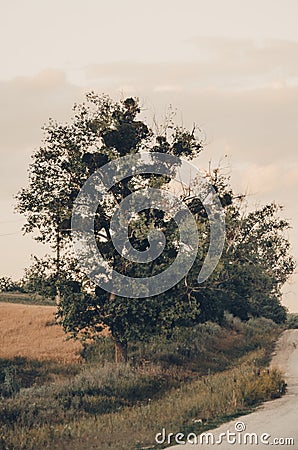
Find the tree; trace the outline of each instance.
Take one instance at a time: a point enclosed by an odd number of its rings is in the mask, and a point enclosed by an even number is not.
[[[29,187],[21,190],[17,196],[17,210],[26,216],[27,222],[24,227],[24,233],[38,231],[35,239],[41,242],[50,244],[55,253],[55,270],[57,297],[57,304],[60,300],[61,268],[61,260],[70,235],[70,220],[74,200],[84,182],[96,167],[108,161],[107,156],[101,155],[96,152],[90,153],[89,149],[101,143],[101,134],[111,122],[115,107],[107,96],[98,97],[91,93],[87,97],[87,101],[94,106],[94,113],[91,117],[85,104],[74,107],[75,115],[73,121],[68,124],[60,124],[51,119],[48,126],[44,127],[44,143],[33,155],[33,162],[30,166],[29,175]]]
[[[50,244],[56,254],[55,263],[55,275],[59,304],[58,314],[65,329],[76,334],[80,332],[87,335],[101,331],[103,327],[109,327],[115,341],[116,353],[120,359],[126,359],[127,339],[146,335],[157,327],[156,319],[160,307],[158,299],[129,300],[109,294],[97,287],[91,287],[87,280],[82,280],[77,284],[77,274],[71,284],[62,277],[62,260],[68,251],[70,220],[74,201],[81,187],[94,171],[115,158],[139,152],[144,146],[154,152],[162,152],[179,156],[196,157],[201,150],[202,145],[195,135],[195,129],[190,132],[169,123],[163,135],[156,135],[142,122],[135,119],[140,111],[137,100],[131,98],[119,103],[112,102],[107,96],[100,96],[90,93],[87,97],[87,104],[76,105],[74,118],[70,124],[62,125],[51,120],[49,126],[45,127],[44,145],[33,155],[33,162],[30,167],[29,187],[21,190],[17,197],[19,212],[26,214],[27,222],[23,231],[27,232],[38,231],[37,240]],[[111,245],[110,227],[111,209],[109,202],[113,201],[117,205],[132,192],[141,189],[144,185],[158,187],[169,183],[170,179],[160,176],[151,175],[140,182],[139,177],[124,180],[110,190],[110,199],[99,206],[95,220],[95,231],[99,248],[109,262],[120,270],[136,274],[140,270],[135,267],[124,267],[123,261]],[[163,226],[169,230],[173,221],[163,219],[159,212],[147,210],[141,213],[133,232],[132,241],[140,251],[148,245],[147,240],[138,238],[141,233],[145,235],[155,218],[161,221]],[[173,260],[175,253],[173,234],[172,243],[168,245],[168,259]],[[149,264],[142,266],[142,272],[150,272],[153,268]],[[154,270],[165,263],[161,258]]]
[[[210,278],[202,286],[196,286],[194,280],[193,296],[200,300],[201,314],[207,320],[216,317],[220,322],[226,310],[245,321],[250,317],[262,316],[273,320],[278,323],[283,323],[286,319],[286,308],[281,304],[282,294],[282,287],[292,274],[295,268],[295,262],[290,252],[290,244],[285,234],[290,227],[289,221],[280,217],[282,207],[273,202],[255,210],[247,211],[244,195],[234,195],[229,185],[228,179],[220,175],[217,168],[210,175],[215,187],[219,193],[222,202],[225,206],[226,220],[226,240],[220,263]],[[189,284],[193,283],[195,276],[190,271],[189,278]]]
[[[226,221],[226,233],[225,244],[220,261],[213,273],[203,284],[197,284],[197,274],[200,270],[203,260],[202,253],[198,253],[196,261],[184,281],[187,287],[187,295],[189,299],[199,305],[199,316],[195,320],[204,321],[211,320],[221,322],[224,318],[224,311],[229,312],[243,320],[253,317],[262,316],[273,320],[278,323],[283,323],[286,319],[286,308],[281,304],[282,294],[282,287],[292,274],[295,268],[295,262],[290,253],[290,245],[286,235],[287,230],[290,226],[288,221],[280,217],[282,207],[274,203],[269,204],[255,210],[248,211],[245,202],[245,195],[235,195],[230,187],[228,178],[221,175],[217,167],[207,175],[218,194],[225,211]],[[202,230],[202,223],[208,223],[203,206],[196,197],[190,200],[188,196],[184,201],[188,202],[189,207],[197,218],[198,228]],[[200,235],[201,246],[209,246],[208,228],[205,233]]]
[[[244,319],[252,315],[269,315],[281,322],[283,309],[280,303],[280,288],[293,270],[293,261],[289,255],[287,241],[283,236],[288,223],[274,218],[277,209],[273,205],[245,214],[241,212],[242,196],[236,196],[217,169],[207,176],[226,213],[227,238],[222,258],[211,276],[203,283],[198,283],[197,279],[209,246],[210,236],[210,226],[207,213],[195,186],[179,186],[176,201],[186,203],[194,218],[201,245],[195,256],[193,267],[183,279],[165,292],[154,296],[142,298],[129,298],[110,293],[93,283],[83,273],[70,250],[71,234],[71,218],[75,201],[82,187],[89,177],[106,164],[123,156],[136,155],[145,150],[151,154],[160,153],[193,160],[202,151],[202,143],[196,134],[196,128],[189,130],[176,126],[171,118],[161,130],[155,132],[142,121],[138,120],[140,109],[137,99],[129,98],[122,102],[113,102],[108,96],[98,96],[91,92],[86,96],[87,102],[74,107],[74,117],[70,123],[62,125],[51,120],[45,131],[44,145],[33,155],[33,162],[30,168],[29,187],[21,190],[17,197],[19,211],[27,216],[24,232],[38,231],[36,239],[50,244],[56,254],[54,260],[46,268],[55,267],[47,276],[56,287],[58,306],[57,316],[64,329],[75,337],[94,338],[105,328],[109,328],[115,344],[116,361],[125,361],[127,357],[127,342],[137,339],[145,339],[155,333],[165,332],[170,333],[174,326],[189,326],[208,320],[222,321],[225,309]],[[171,184],[171,177],[148,173],[141,175],[131,175],[114,184],[99,203],[94,218],[94,234],[98,250],[110,267],[129,277],[150,277],[162,272],[174,262],[179,250],[179,229],[171,216],[158,207],[143,208],[128,224],[129,243],[138,251],[144,252],[151,246],[147,236],[156,228],[164,233],[166,243],[163,252],[152,261],[137,264],[120,256],[113,244],[111,233],[111,222],[114,211],[127,197],[146,188],[162,188],[169,191],[175,189]]]
[[[271,319],[279,323],[286,321],[286,309],[281,305],[282,291],[282,287],[293,272],[295,268],[295,262],[290,253],[290,245],[285,232],[291,227],[288,221],[280,217],[281,207],[274,202],[249,213],[245,216],[241,218],[238,212],[238,220],[240,224],[233,243],[230,248],[230,252],[239,260],[241,268],[245,268],[245,272],[241,278],[246,297],[249,305],[248,312],[254,316],[263,316]],[[245,287],[244,280],[248,280]],[[240,290],[238,286],[237,293]]]
[[[18,283],[14,281],[9,277],[0,277],[0,292],[7,292],[20,291],[21,289],[21,288]]]

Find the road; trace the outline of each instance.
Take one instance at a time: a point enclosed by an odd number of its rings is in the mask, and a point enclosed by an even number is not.
[[[212,438],[210,435],[208,444],[206,436],[202,437],[202,442],[199,437],[197,444],[186,443],[182,445],[176,445],[168,448],[172,450],[190,450],[199,449],[204,450],[214,448],[225,450],[230,449],[249,449],[278,448],[298,450],[298,330],[287,330],[282,335],[277,344],[275,353],[272,359],[271,366],[280,368],[285,375],[288,387],[286,395],[281,398],[268,402],[261,406],[253,413],[240,417],[233,421],[224,424],[217,428],[208,432],[214,434],[214,442],[212,446]],[[192,440],[194,436],[186,436],[182,437],[178,436],[178,442]],[[233,433],[227,439],[227,432]],[[287,441],[287,438],[292,438],[292,441]],[[244,428],[244,431],[236,431]],[[225,436],[220,434],[226,432]]]

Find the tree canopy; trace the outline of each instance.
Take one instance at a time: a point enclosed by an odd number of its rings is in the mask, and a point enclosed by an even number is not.
[[[190,160],[198,157],[203,148],[202,141],[197,135],[195,126],[191,131],[177,125],[171,119],[156,132],[139,118],[140,110],[138,99],[131,98],[115,103],[108,96],[89,93],[84,103],[75,106],[73,120],[66,124],[60,124],[52,120],[44,129],[45,134],[44,143],[34,154],[29,173],[29,185],[17,194],[18,210],[26,216],[25,232],[37,231],[36,240],[50,244],[55,253],[53,264],[48,264],[44,276],[59,292],[58,317],[65,330],[76,337],[95,337],[105,328],[109,328],[116,345],[117,360],[126,359],[127,341],[147,337],[160,332],[170,333],[174,326],[189,326],[209,320],[222,321],[225,310],[245,320],[251,316],[264,316],[282,323],[286,317],[285,309],[281,304],[281,288],[294,269],[294,262],[289,252],[289,243],[285,236],[289,223],[279,217],[280,207],[273,203],[249,212],[245,211],[243,196],[233,193],[228,180],[216,169],[207,174],[208,181],[217,193],[226,217],[226,240],[221,260],[212,274],[204,283],[198,283],[197,279],[210,243],[210,226],[205,208],[192,186],[180,186],[176,195],[179,201],[187,206],[195,219],[200,244],[193,266],[187,275],[173,287],[158,295],[140,299],[117,296],[92,283],[79,266],[71,249],[71,218],[75,201],[83,185],[98,169],[120,157],[137,154],[143,151],[156,152]],[[166,243],[163,252],[152,262],[139,264],[129,261],[114,248],[110,228],[114,211],[128,196],[145,188],[173,190],[170,177],[153,174],[145,174],[128,177],[115,184],[98,204],[94,220],[94,233],[98,250],[110,266],[131,277],[149,277],[161,272],[173,263],[179,249],[179,230],[174,220],[158,208],[147,208],[139,212],[128,224],[129,241],[136,250],[143,252],[149,248],[148,234],[155,228],[164,233]]]

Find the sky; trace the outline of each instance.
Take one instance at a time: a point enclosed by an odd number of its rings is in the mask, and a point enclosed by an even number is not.
[[[292,227],[289,233],[293,255],[298,258],[298,213],[296,200],[298,188],[297,128],[298,110],[298,2],[294,0],[224,0],[145,1],[59,0],[25,0],[0,0],[0,152],[1,156],[0,177],[1,182],[0,199],[0,276],[10,276],[16,280],[23,275],[24,268],[30,266],[30,254],[42,255],[47,250],[28,236],[23,236],[21,229],[24,219],[14,212],[14,197],[20,188],[26,186],[31,153],[41,145],[42,135],[41,127],[52,117],[60,121],[70,120],[73,103],[82,101],[86,92],[93,90],[99,93],[109,93],[116,101],[132,95],[140,98],[144,115],[150,120],[153,114],[161,121],[170,104],[177,112],[177,122],[187,126],[198,125],[204,134],[205,148],[196,164],[206,169],[210,160],[215,167],[219,162],[230,177],[234,191],[247,193],[251,206],[260,205],[274,200],[285,206],[284,215],[290,220]],[[283,302],[292,311],[298,312],[298,278],[295,274],[285,288]]]

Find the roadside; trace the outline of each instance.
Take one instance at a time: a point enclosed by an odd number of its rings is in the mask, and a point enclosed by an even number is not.
[[[210,431],[214,437],[214,444],[210,443],[213,437],[209,436],[209,444],[206,444],[206,434],[202,443],[198,442],[198,445],[188,444],[169,447],[172,450],[187,450],[198,448],[203,450],[216,447],[225,450],[230,448],[235,450],[244,448],[257,449],[268,448],[268,445],[287,449],[298,450],[298,428],[297,424],[298,418],[298,330],[286,330],[277,342],[276,350],[271,363],[271,368],[279,368],[285,374],[288,387],[286,395],[279,399],[268,402],[261,406],[253,413],[238,418],[215,429]],[[244,435],[253,433],[257,435],[258,444],[256,438],[247,436],[247,444],[231,443],[234,439],[234,435],[230,435],[230,443],[227,442],[227,438],[222,436],[220,440],[220,435],[229,431],[235,434],[236,441],[244,442]],[[295,442],[291,441],[286,442],[290,437]],[[260,442],[262,434],[264,443]],[[251,438],[254,444],[249,444]],[[223,442],[215,444],[221,440]],[[265,432],[268,436],[264,436]]]
[[[2,359],[0,370],[0,397],[0,449],[14,448],[32,450],[49,448],[81,450],[82,448],[123,450],[128,449],[155,448],[154,439],[162,426],[168,430],[200,433],[204,430],[251,410],[261,402],[280,396],[284,390],[284,381],[278,370],[268,373],[264,370],[281,330],[274,322],[263,318],[252,319],[245,323],[227,314],[224,328],[210,321],[188,329],[176,329],[172,336],[156,336],[150,342],[133,342],[129,349],[130,363],[124,366],[114,364],[113,359],[113,343],[109,336],[104,336],[97,342],[84,347],[82,364],[63,364],[56,360],[34,360],[23,358]],[[33,352],[45,345],[49,351],[49,335],[40,337],[46,328],[50,332],[55,326],[49,317],[47,327],[43,321],[38,327],[38,308],[25,305],[12,305],[15,330],[8,320],[2,322],[2,331],[7,344],[10,332],[17,338],[15,350],[19,351],[22,344],[22,336],[26,335],[27,347]],[[32,333],[34,328],[37,332],[33,340]],[[41,307],[52,314],[48,307]],[[30,309],[31,317],[26,316]]]

